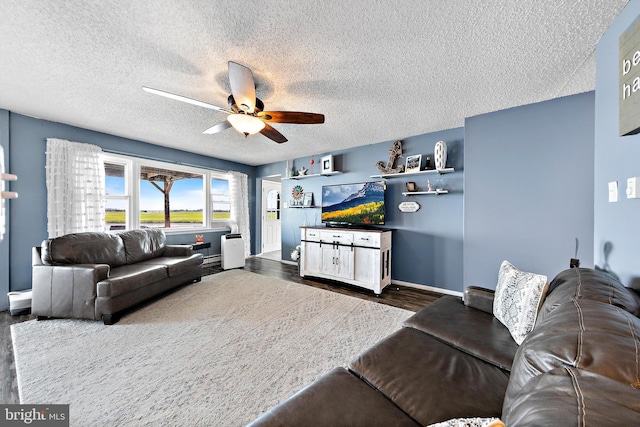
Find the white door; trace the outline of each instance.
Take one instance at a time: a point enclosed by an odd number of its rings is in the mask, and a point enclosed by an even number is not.
[[[264,180],[262,182],[262,253],[277,251],[281,250],[281,183]]]

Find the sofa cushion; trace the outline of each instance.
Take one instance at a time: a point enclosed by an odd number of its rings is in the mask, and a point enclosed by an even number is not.
[[[405,327],[382,340],[349,363],[349,368],[355,373],[377,389],[406,413],[420,423],[426,425],[458,417],[500,417],[503,400],[509,377],[508,372],[453,347],[432,336],[411,328]]]
[[[418,427],[417,423],[368,385],[343,368],[336,368],[273,408],[256,420],[249,424],[250,427],[283,426],[316,426],[320,427],[349,426],[405,426]]]
[[[582,268],[571,268],[560,273],[550,282],[548,294],[544,302],[539,315],[540,320],[544,318],[558,306],[575,298],[597,301],[614,305],[637,316],[640,316],[640,301],[632,290],[625,287],[614,277],[606,271]]]
[[[491,314],[465,306],[460,298],[449,296],[443,296],[418,312],[404,322],[404,326],[414,328],[431,335],[457,348],[506,370],[510,370],[518,346],[507,328]]]
[[[555,369],[531,379],[509,402],[505,401],[503,412],[503,418],[508,426],[526,427],[554,425],[561,426],[628,426],[637,425],[640,418],[640,390],[597,374],[567,366]]]
[[[547,290],[548,283],[547,276],[521,271],[505,260],[500,267],[493,307],[493,315],[507,327],[516,343],[520,345],[527,335],[534,327],[537,315]]]
[[[571,301],[557,306],[554,311],[537,325],[517,351],[512,368],[510,381],[506,396],[507,401],[513,400],[525,384],[534,377],[558,367],[569,366],[587,370],[613,379],[620,382],[640,387],[639,343],[640,331],[640,319],[619,307],[599,302],[575,298]]]
[[[142,230],[131,230],[119,233],[118,234],[122,239],[124,246],[124,250],[127,264],[131,264],[135,263],[163,255],[164,249],[166,242],[166,237],[163,231],[159,229],[150,228]]]
[[[123,240],[119,236],[106,233],[94,232],[85,232],[81,233],[75,233],[44,240],[41,245],[41,259],[44,265],[92,264],[105,264],[115,267],[126,264]]]
[[[167,267],[168,277],[176,277],[191,271],[199,265],[202,264],[202,254],[194,254],[190,256],[178,257],[162,257],[155,258],[138,263],[140,265],[162,265]]]
[[[126,265],[112,269],[108,278],[97,283],[97,297],[114,297],[148,285],[167,278],[167,268],[162,265],[151,265],[136,264],[132,265]]]

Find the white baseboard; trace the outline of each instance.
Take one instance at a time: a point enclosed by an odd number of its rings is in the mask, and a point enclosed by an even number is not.
[[[463,293],[458,291],[454,291],[435,287],[408,282],[396,280],[391,280],[391,284],[401,285],[402,286],[425,290],[437,293],[462,297]]]
[[[297,266],[298,264],[297,262],[288,260],[284,260],[280,259],[282,260],[275,260],[285,264]],[[250,256],[253,258],[260,258],[262,254],[261,252],[260,254],[252,255]]]

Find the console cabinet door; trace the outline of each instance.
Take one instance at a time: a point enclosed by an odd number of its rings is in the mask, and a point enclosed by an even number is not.
[[[338,268],[336,256],[336,251],[334,246],[329,244],[323,244],[321,248],[322,260],[321,271],[325,274],[333,276],[337,276]]]
[[[354,252],[352,247],[339,246],[328,244],[323,244],[321,249],[322,253],[322,273],[341,279],[353,279],[354,273]]]
[[[352,280],[354,277],[354,247],[348,247],[340,246],[337,251],[338,267],[337,277]]]
[[[308,274],[321,273],[321,264],[322,256],[319,242],[303,242],[302,249],[302,254],[301,254],[303,258],[302,262],[303,268],[301,271],[302,275]]]
[[[371,248],[364,248],[360,247],[355,249],[355,280],[362,282],[374,284],[380,283],[380,250]]]

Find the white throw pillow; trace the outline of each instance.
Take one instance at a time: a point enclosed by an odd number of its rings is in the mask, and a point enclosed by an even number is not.
[[[505,427],[505,425],[502,421],[497,418],[459,418],[457,419],[453,419],[438,423],[432,424],[426,427]]]
[[[493,315],[508,328],[515,342],[519,345],[523,342],[526,336],[535,326],[536,318],[545,296],[548,288],[547,276],[521,271],[505,260],[500,268],[493,306]]]

